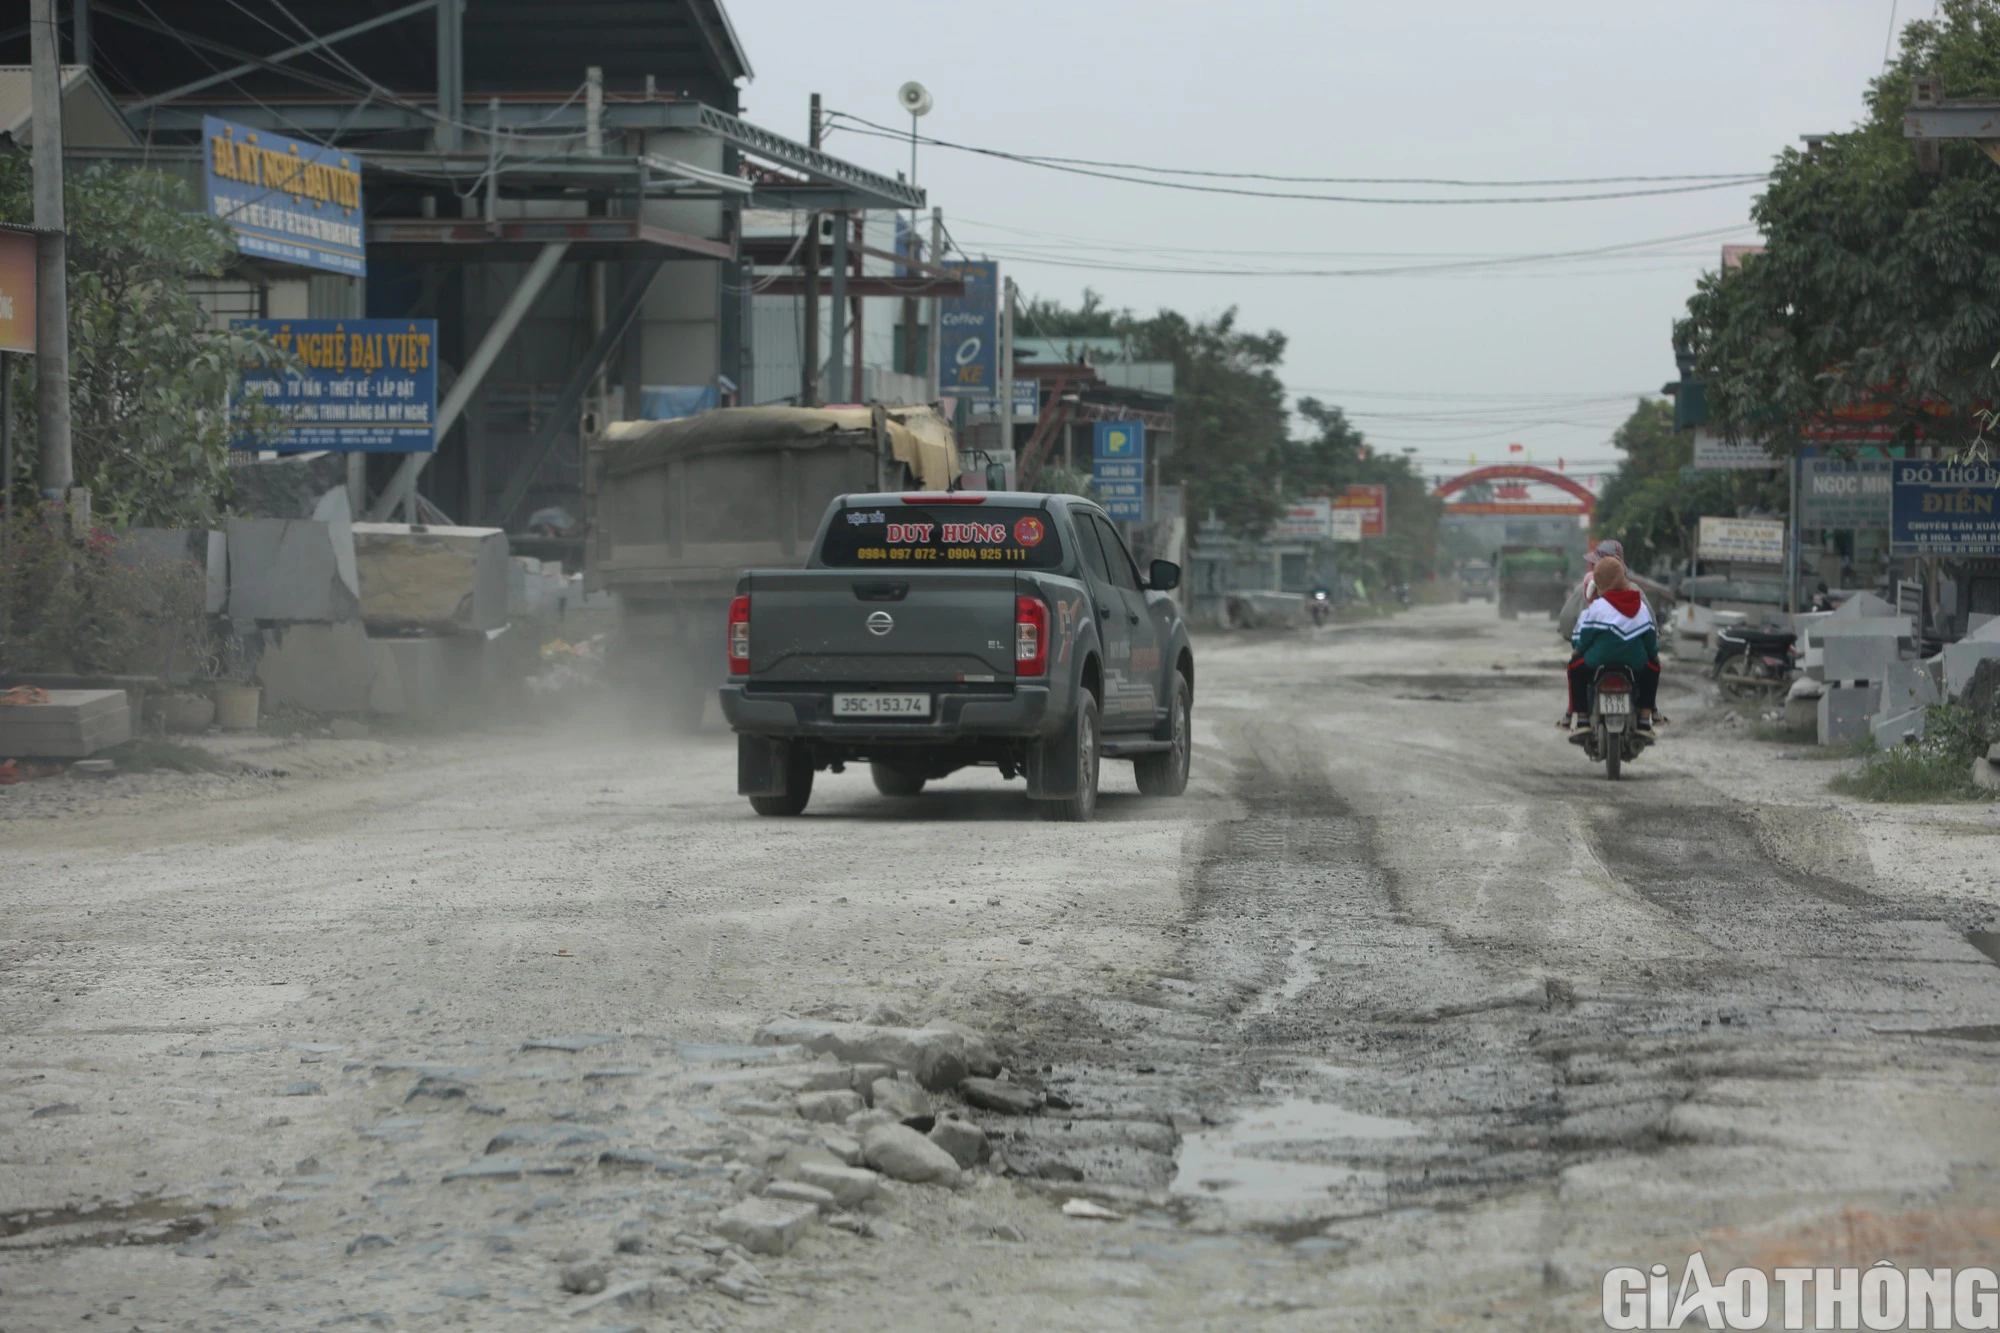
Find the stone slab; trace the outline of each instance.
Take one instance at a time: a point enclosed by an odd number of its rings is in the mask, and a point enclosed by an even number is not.
[[[1907,636],[1893,630],[1884,634],[1826,634],[1822,640],[1821,659],[1823,678],[1829,681],[1883,681],[1902,659],[1902,654],[1908,642]]]
[[[1871,720],[1870,727],[1877,749],[1890,749],[1909,740],[1922,738],[1925,727],[1925,712],[1921,708],[1896,712],[1883,712]]]
[[[1841,685],[1828,687],[1818,701],[1817,718],[1818,741],[1821,746],[1843,744],[1857,737],[1870,734],[1870,718],[1879,711],[1880,685],[1852,686]]]
[[[483,633],[506,625],[509,611],[510,564],[505,533],[497,528],[446,527],[366,522],[353,525],[362,620],[377,631],[422,631],[445,634]]]
[[[52,690],[46,703],[0,706],[0,757],[26,757],[60,759],[83,758],[132,739],[132,716],[127,694],[121,690]]]
[[[311,519],[232,518],[227,525],[227,557],[230,574],[229,616],[237,621],[344,622],[359,618],[359,584],[353,575],[352,537],[349,524]]]

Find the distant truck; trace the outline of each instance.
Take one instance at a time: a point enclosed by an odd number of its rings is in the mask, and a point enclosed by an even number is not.
[[[1465,602],[1475,598],[1490,602],[1494,596],[1494,570],[1488,562],[1481,560],[1468,560],[1461,565],[1458,572],[1459,600]]]
[[[1553,617],[1560,614],[1573,582],[1570,557],[1563,547],[1556,546],[1509,546],[1501,548],[1496,559],[1498,586],[1498,612],[1503,619],[1517,619],[1522,612],[1541,612]]]
[[[724,632],[728,608],[745,568],[798,568],[805,563],[828,503],[842,493],[916,489],[944,493],[961,480],[961,459],[950,425],[930,406],[825,408],[759,407],[718,409],[678,420],[619,422],[587,441],[585,464],[585,588],[612,592],[618,617],[604,666],[611,680],[656,696],[668,720],[692,729],[725,672]]]

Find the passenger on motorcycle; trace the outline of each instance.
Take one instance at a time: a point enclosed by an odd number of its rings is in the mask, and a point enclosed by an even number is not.
[[[1623,561],[1607,555],[1597,561],[1591,574],[1596,595],[1579,616],[1571,640],[1576,653],[1568,668],[1569,711],[1558,725],[1565,731],[1589,727],[1589,687],[1597,668],[1614,663],[1630,668],[1634,677],[1633,704],[1637,716],[1636,729],[1642,735],[1652,734],[1660,671],[1657,630],[1644,596],[1630,584]]]

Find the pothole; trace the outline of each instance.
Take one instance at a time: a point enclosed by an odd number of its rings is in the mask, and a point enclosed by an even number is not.
[[[1419,1136],[1423,1131],[1412,1121],[1359,1113],[1329,1102],[1292,1097],[1268,1107],[1251,1110],[1226,1126],[1186,1134],[1180,1148],[1173,1190],[1176,1194],[1219,1200],[1235,1209],[1264,1214],[1308,1210],[1361,1211],[1382,1207],[1388,1184],[1388,1173],[1358,1164],[1369,1155],[1364,1146]],[[1349,1145],[1357,1149],[1351,1159],[1340,1154]]]

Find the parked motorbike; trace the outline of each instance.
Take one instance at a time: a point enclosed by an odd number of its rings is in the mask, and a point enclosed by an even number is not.
[[[1411,604],[1411,595],[1409,586],[1405,583],[1399,583],[1395,585],[1394,594],[1401,609],[1408,609]]]
[[[1332,604],[1329,591],[1323,587],[1313,592],[1308,602],[1308,609],[1314,626],[1323,626],[1330,617]]]
[[[1571,742],[1582,745],[1590,761],[1604,763],[1608,780],[1618,780],[1624,762],[1635,759],[1654,739],[1638,732],[1633,704],[1634,677],[1630,668],[1612,663],[1597,669],[1592,681],[1588,731],[1573,734]]]
[[[1776,698],[1782,696],[1798,674],[1798,651],[1795,634],[1790,632],[1754,629],[1739,626],[1718,629],[1716,652],[1710,674],[1718,683],[1724,696],[1731,698]]]

